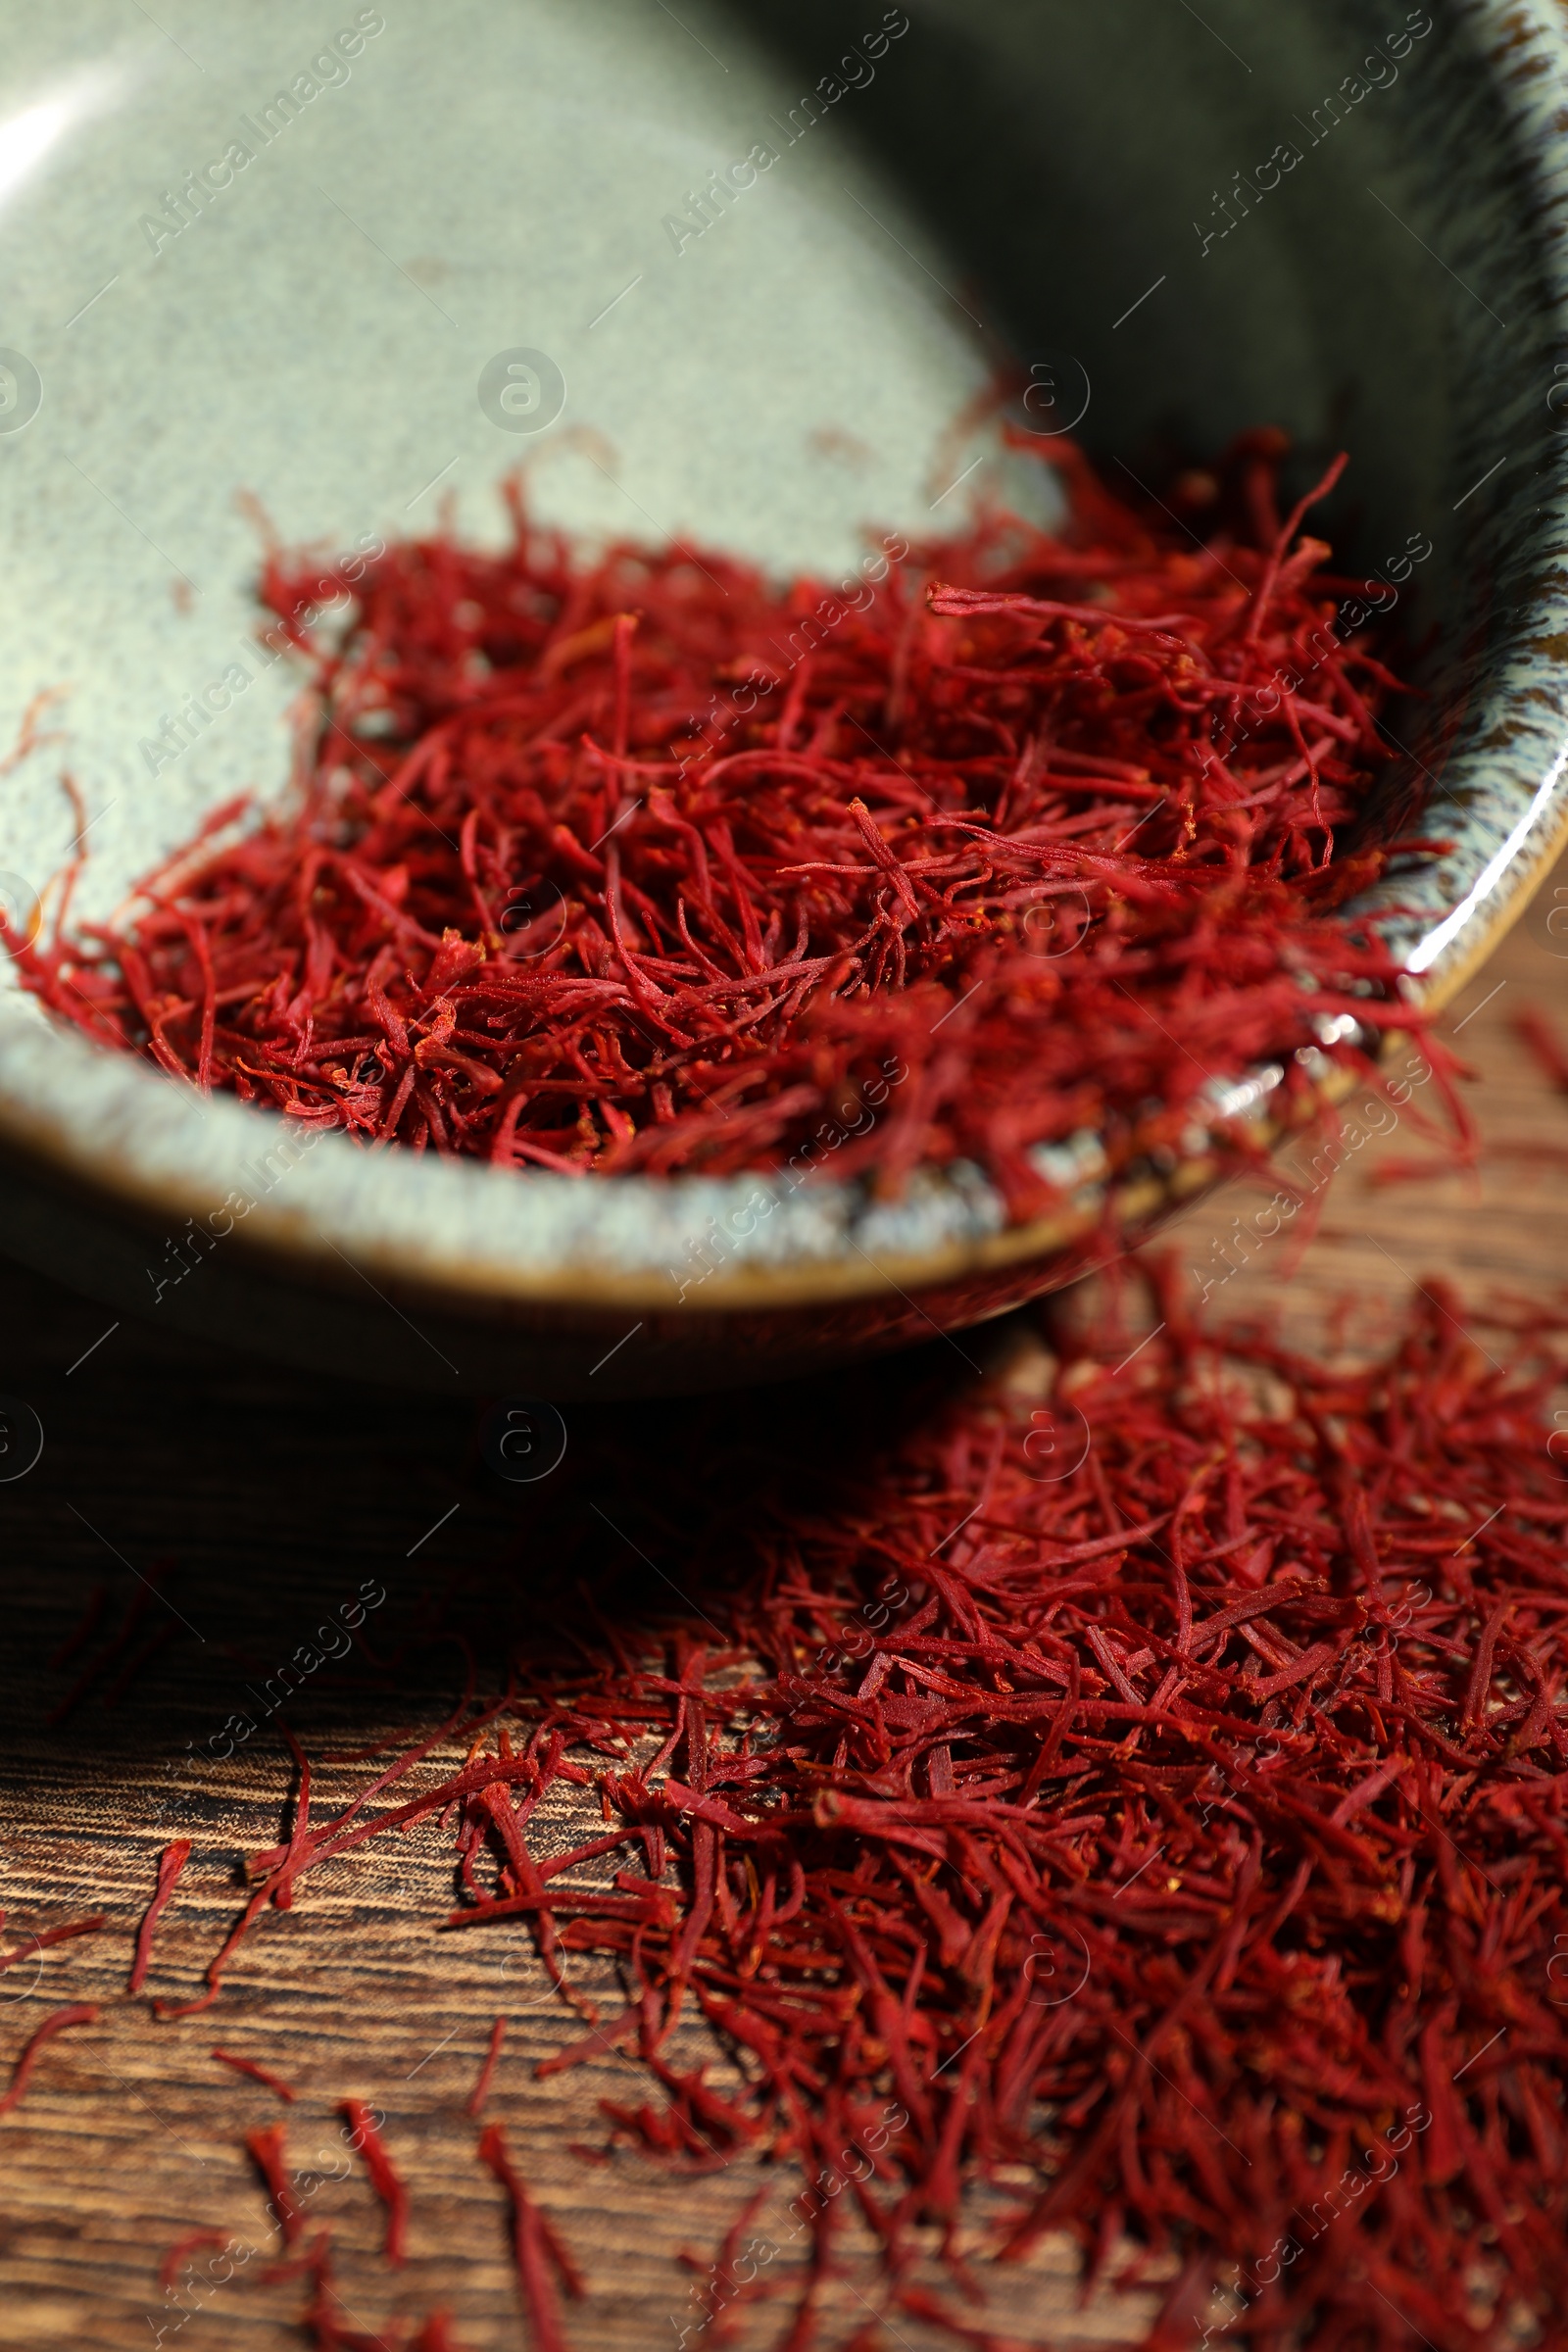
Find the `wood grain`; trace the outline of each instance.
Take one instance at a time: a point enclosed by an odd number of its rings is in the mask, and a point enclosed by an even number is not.
[[[123,1990],[133,1934],[166,1842],[188,1836],[195,1851],[158,1938],[147,1993],[188,1999],[238,1904],[240,1856],[274,1840],[287,1817],[289,1763],[270,1725],[221,1758],[212,1737],[367,1579],[387,1593],[368,1630],[414,1640],[396,1676],[319,1677],[297,1711],[314,1752],[438,1720],[462,1690],[460,1653],[418,1618],[429,1590],[458,1595],[487,1681],[552,1575],[526,1490],[504,1490],[479,1465],[473,1408],[290,1376],[125,1321],[20,1272],[0,1275],[12,1364],[4,1385],[40,1414],[47,1440],[36,1469],[0,1489],[8,1613],[0,1675],[1,1891],[10,1949],[35,1931],[100,1909],[107,1928],[0,1975],[0,2070],[55,2005],[96,1999],[101,2017],[50,2045],[24,2102],[0,2124],[0,2345],[117,2352],[163,2342],[278,2352],[299,2342],[300,2280],[266,2280],[270,2231],[243,2132],[282,2119],[293,2162],[331,2175],[346,2167],[335,2103],[351,2093],[374,2102],[414,2196],[410,2261],[396,2274],[380,2260],[382,2218],[361,2168],[320,2181],[306,2208],[332,2228],[345,2325],[384,2338],[445,2302],[472,2352],[528,2341],[509,2268],[501,2191],[478,2164],[466,2101],[497,2013],[510,2025],[490,2112],[583,2265],[592,2292],[567,2318],[576,2352],[674,2346],[691,2308],[681,2247],[706,2260],[749,2195],[767,2189],[753,2230],[775,2245],[774,2276],[799,2260],[785,2207],[795,2185],[742,2163],[684,2179],[623,2151],[602,2162],[604,2097],[639,2105],[650,2087],[619,2055],[539,2082],[533,2066],[581,2030],[549,1988],[522,1932],[438,1933],[453,1894],[449,1846],[430,1829],[380,1841],[315,1874],[293,1912],[268,1915],[209,2014],[165,2022]],[[1294,1337],[1319,1337],[1334,1299],[1349,1290],[1365,1336],[1420,1277],[1443,1274],[1472,1299],[1499,1282],[1537,1293],[1568,1276],[1563,1210],[1568,1112],[1510,1035],[1507,1015],[1527,1000],[1562,1015],[1568,967],[1546,926],[1551,887],[1447,1016],[1478,1076],[1469,1095],[1490,1146],[1479,1176],[1376,1188],[1378,1165],[1424,1152],[1413,1118],[1349,1153],[1299,1263],[1293,1230],[1259,1241],[1257,1188],[1233,1187],[1193,1208],[1163,1243],[1222,1310],[1279,1307]],[[1060,2347],[1137,2341],[1149,2298],[1102,2293],[1080,2309],[1070,2249],[1052,2241],[1033,2263],[990,2279],[992,2324],[1031,2343]],[[257,2250],[181,2324],[156,2282],[162,2250],[199,2229],[221,2230]],[[662,1443],[660,1415],[630,1405],[574,1420],[573,1441],[634,1457]],[[215,2041],[259,2059],[298,2086],[293,2108],[211,2061]],[[828,2341],[840,2345],[866,2320],[871,2270],[836,2293]],[[74,1680],[140,1606],[133,1645],[60,1714]],[[50,1664],[100,1583],[107,1612],[95,1643],[62,1667]],[[375,1766],[325,1764],[318,1801],[333,1810]],[[744,2340],[774,2341],[778,2313],[760,2309]],[[921,2328],[900,2320],[898,2339],[920,2352]],[[689,2034],[681,2063],[711,2055]],[[906,1369],[855,1376],[897,1386]],[[785,1410],[760,1392],[756,1414]]]

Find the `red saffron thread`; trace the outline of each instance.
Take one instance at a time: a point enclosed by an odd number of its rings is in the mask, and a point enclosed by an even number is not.
[[[1528,1049],[1541,1071],[1558,1091],[1568,1094],[1568,1051],[1556,1029],[1538,1007],[1526,1006],[1513,1013],[1511,1025],[1516,1035]]]
[[[477,2119],[481,2113],[490,2090],[500,2055],[506,2029],[506,2018],[498,2014],[493,2024],[488,2048],[467,2103],[467,2114]]]
[[[571,2256],[511,2161],[502,2126],[493,2123],[481,2130],[476,2152],[501,2183],[510,2201],[514,2254],[521,2297],[539,2352],[569,2352],[562,2324],[555,2272],[568,2296],[579,2300],[586,2290]]]
[[[395,2266],[403,2264],[409,2202],[407,2187],[394,2165],[377,2129],[371,2107],[358,2098],[345,2098],[338,2109],[351,2129],[351,2145],[363,2155],[374,2191],[386,2207],[388,2219],[384,2251],[389,2262]]]
[[[292,2178],[285,2153],[285,2131],[281,2123],[254,2130],[245,2135],[245,2145],[264,2180],[274,2216],[286,2247],[296,2242],[303,2225],[301,2214],[292,2192]]]
[[[96,2003],[77,2003],[64,2006],[54,2012],[37,2027],[24,2047],[15,2066],[10,2086],[0,2101],[0,2115],[9,2112],[19,2104],[24,2094],[35,2064],[44,2047],[60,2033],[73,2027],[94,2023],[100,2013]]]
[[[189,2232],[172,2243],[160,2260],[159,2284],[168,2290],[178,2285],[180,2269],[193,2254],[204,2247],[226,2247],[230,2241],[230,2233],[208,2229]]]
[[[341,2316],[348,2309],[332,2282],[330,2230],[323,2230],[316,2236],[304,2261],[291,2267],[304,2269],[311,2282],[311,2301],[300,2323],[309,2333],[315,2352],[399,2352],[401,2337],[398,2331],[388,2335],[344,2327]]]
[[[235,2072],[251,2079],[271,2090],[285,2103],[294,2103],[297,2094],[287,2082],[255,2061],[215,2046],[210,2053],[211,2058]]]
[[[452,2315],[442,2307],[431,2311],[419,2331],[411,2343],[410,2352],[465,2352],[453,2331]]]
[[[39,1932],[27,1931],[25,1941],[0,1953],[0,1974],[20,1961],[36,1956],[40,1950],[102,1929],[105,1924],[105,1915],[93,1915],[88,1918]],[[5,1917],[0,1912],[0,1922]]]
[[[139,1926],[126,1990],[133,1993],[141,1989],[151,1960],[154,1933],[192,1850],[191,1841],[177,1838],[164,1849],[159,1862],[155,1891]]]
[[[311,1767],[293,1733],[281,1721],[278,1727],[300,1773],[289,1844],[271,1850],[266,1858],[266,1876],[252,1894],[206,1973],[206,1990],[192,2001],[182,2003],[155,2000],[155,2012],[160,2018],[173,2019],[202,2013],[217,2000],[226,1966],[269,1900],[281,1910],[292,1905],[293,1858],[310,1847]]]
[[[163,2019],[175,2019],[202,2013],[217,2000],[227,1964],[269,1897],[271,1888],[270,1881],[252,1894],[206,1973],[206,1990],[194,1999],[183,2003],[172,2002],[161,1996],[154,2000],[154,2013]]]

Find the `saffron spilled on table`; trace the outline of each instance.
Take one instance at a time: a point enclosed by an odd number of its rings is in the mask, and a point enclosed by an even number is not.
[[[429,1925],[494,1956],[527,1952],[561,2008],[491,2102],[526,2119],[532,2080],[598,2068],[597,2139],[551,2158],[725,2174],[752,2199],[681,2308],[679,2343],[728,2342],[748,2304],[781,2305],[790,2346],[884,2342],[919,2321],[982,2351],[1014,2339],[984,2308],[1052,2236],[1072,2235],[1090,2280],[1149,2297],[1157,2352],[1223,2338],[1271,2352],[1504,2352],[1568,2305],[1568,1902],[1564,1902],[1568,1484],[1553,1405],[1568,1370],[1568,1313],[1423,1291],[1369,1359],[1298,1353],[1266,1327],[1194,1322],[1174,1268],[1153,1268],[1145,1332],[1057,1303],[1022,1354],[959,1390],[940,1367],[895,1366],[876,1389],[711,1405],[699,1423],[648,1406],[586,1430],[529,1526],[516,1635],[497,1642],[501,1579],[410,1598],[409,1651],[482,1639],[498,1674],[434,1730],[416,1721],[303,1835],[254,1854],[220,1997],[254,1999],[276,1966],[274,1912],[338,1904],[373,1841],[429,1838],[454,1866],[458,1902]],[[593,2294],[488,2121],[472,2150],[507,2190],[519,2286],[545,2352],[562,2340],[557,2285]],[[410,2258],[434,2245],[416,2183],[407,2201]],[[271,2184],[281,2132],[250,2137]]]

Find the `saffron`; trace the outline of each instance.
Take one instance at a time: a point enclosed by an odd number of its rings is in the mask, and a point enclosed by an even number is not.
[[[8,2113],[19,2104],[24,2094],[37,2059],[48,2042],[62,2032],[74,2027],[93,2023],[99,2014],[98,2005],[90,2003],[68,2004],[56,2010],[37,2027],[24,2045],[17,2061],[9,2087],[0,2101],[0,2114]]]
[[[215,2046],[210,2053],[212,2059],[269,2088],[286,2103],[294,2104],[296,2093],[286,2081],[255,2061]]]
[[[269,2194],[270,2206],[286,2247],[296,2242],[303,2225],[300,2211],[292,2190],[292,2179],[286,2158],[283,2126],[279,2124],[249,2132],[245,2136],[245,2145],[263,2179]]]
[[[574,2300],[584,2295],[583,2281],[570,2255],[511,2160],[502,2127],[491,2123],[482,2130],[477,2147],[480,2158],[501,2183],[509,2198],[514,2254],[521,2296],[538,2352],[568,2352],[561,2319],[557,2280]]]
[[[106,1916],[99,1914],[40,1932],[24,1931],[24,1941],[0,1952],[0,1974],[23,1960],[33,1958],[41,1950],[103,1929]],[[5,1914],[0,1913],[0,1925],[4,1920]]]
[[[193,2254],[206,2247],[227,2248],[231,2241],[228,2233],[211,2229],[204,2229],[190,2232],[173,2242],[165,2252],[160,2262],[159,2282],[166,2290],[178,2286],[180,2272]]]
[[[388,2262],[395,2266],[403,2264],[409,2201],[407,2189],[393,2163],[378,2131],[371,2108],[359,2098],[344,2098],[339,2109],[348,2128],[351,2147],[363,2155],[374,2191],[386,2208],[388,2218],[384,2249]]]
[[[159,1920],[171,1897],[192,1849],[189,1839],[176,1839],[165,1848],[159,1862],[155,1891],[139,1926],[126,1990],[134,1993],[141,1989],[151,1959],[154,1934]]]
[[[1049,449],[1072,511],[1059,538],[994,511],[964,533],[915,549],[893,539],[841,593],[806,578],[780,588],[721,554],[621,545],[591,559],[532,521],[512,487],[513,544],[499,556],[438,537],[393,545],[355,576],[270,551],[261,594],[304,666],[312,699],[293,802],[259,817],[233,803],[142,883],[131,916],[10,945],[23,979],[57,1014],[188,1081],[357,1138],[576,1174],[780,1169],[833,1138],[833,1168],[896,1192],[916,1164],[978,1161],[1021,1219],[1061,1197],[1039,1150],[1092,1128],[1113,1168],[1182,1148],[1195,1123],[1243,1158],[1250,1147],[1213,1108],[1213,1083],[1280,1058],[1287,1119],[1311,1116],[1325,1060],[1363,1075],[1385,1024],[1411,1025],[1389,955],[1336,911],[1383,870],[1383,853],[1346,840],[1390,754],[1377,721],[1398,682],[1340,612],[1344,591],[1302,519],[1339,477],[1341,459],[1282,521],[1274,506],[1281,437],[1251,434],[1222,463],[1206,539],[1112,496],[1065,442]]]
[[[467,2103],[467,2113],[476,2119],[480,2116],[489,2093],[499,2060],[506,2028],[505,2016],[498,2015],[494,2021],[487,2051]]]
[[[1568,1050],[1555,1028],[1538,1007],[1524,1007],[1514,1015],[1511,1025],[1543,1073],[1559,1092],[1568,1094]]]
[[[411,2343],[410,2352],[464,2352],[454,2332],[451,2314],[443,2308],[437,2308],[429,2314],[418,2333]]]

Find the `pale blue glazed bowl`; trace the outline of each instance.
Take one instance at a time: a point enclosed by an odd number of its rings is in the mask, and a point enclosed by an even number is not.
[[[1452,846],[1389,881],[1370,905],[1430,1001],[1453,991],[1518,912],[1564,838],[1568,340],[1563,251],[1565,30],[1499,0],[1420,9],[1308,0],[1263,14],[1235,0],[925,0],[651,9],[644,0],[431,0],[343,11],[325,34],[314,0],[190,0],[158,23],[104,0],[54,13],[0,0],[0,742],[47,686],[55,734],[0,777],[0,893],[24,911],[87,833],[81,911],[103,911],[222,799],[285,780],[288,684],[250,649],[256,536],[234,494],[255,492],[284,536],[340,548],[421,525],[451,494],[464,529],[495,529],[495,482],[524,459],[541,511],[588,532],[692,532],[782,567],[849,564],[864,525],[924,532],[1004,478],[993,443],[944,444],[944,430],[1006,351],[1039,368],[1092,451],[1146,482],[1261,421],[1289,429],[1302,481],[1342,445],[1353,460],[1325,526],[1407,623],[1428,700],[1396,716],[1399,757],[1368,823],[1385,840],[1419,827]],[[1069,1276],[1108,1208],[1092,1135],[1052,1160],[1069,1198],[1057,1216],[1015,1229],[978,1169],[926,1173],[892,1206],[835,1179],[583,1183],[285,1140],[280,1122],[89,1049],[9,985],[0,990],[0,1243],[113,1303],[347,1374],[592,1396],[768,1377],[975,1322]],[[1199,1138],[1184,1167],[1131,1171],[1108,1211],[1138,1231],[1212,1173]],[[499,397],[516,352],[545,355],[521,408]],[[1268,1109],[1269,1071],[1213,1107]]]

